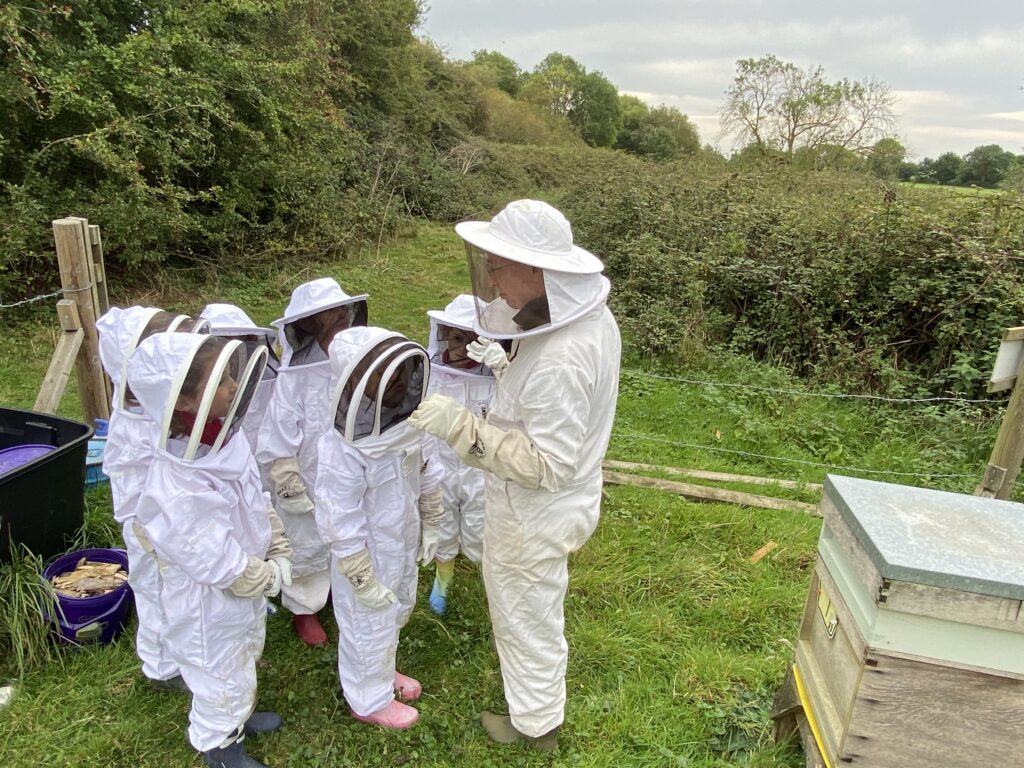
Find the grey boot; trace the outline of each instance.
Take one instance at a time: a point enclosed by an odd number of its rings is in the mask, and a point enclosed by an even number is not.
[[[210,750],[203,753],[204,762],[207,768],[268,768],[266,765],[252,758],[245,752],[244,741],[240,740],[227,747]]]
[[[192,693],[180,674],[170,678],[162,680],[147,678],[149,680],[151,687],[158,691],[165,692]]]
[[[254,712],[246,721],[243,727],[245,736],[254,736],[259,734],[272,732],[277,730],[283,726],[283,719],[273,711],[261,711],[259,712]]]
[[[511,722],[510,716],[484,711],[480,717],[481,723],[491,740],[497,743],[506,744],[522,744],[539,751],[546,752],[554,751],[558,745],[557,736],[559,728],[557,726],[547,733],[537,737],[528,736],[518,731]]]

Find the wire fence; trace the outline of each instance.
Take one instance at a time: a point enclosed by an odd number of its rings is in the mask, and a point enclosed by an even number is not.
[[[737,455],[771,461],[819,467],[834,470],[867,474],[938,479],[980,478],[980,472],[976,474],[953,473],[949,474],[923,473],[872,469],[818,462],[806,460],[762,454],[702,444],[694,444],[674,441],[649,435],[613,432],[612,437],[622,439],[658,443],[686,449],[707,451]]]
[[[73,289],[58,289],[49,293],[39,295],[11,303],[0,303],[0,310],[6,309],[10,309],[48,299],[54,298],[63,294],[75,293],[92,289],[94,284],[92,283],[82,287]]]
[[[692,386],[740,389],[776,394],[806,397],[817,397],[827,399],[843,399],[862,400],[901,404],[914,404],[938,402],[953,402],[967,404],[998,404],[1009,399],[974,399],[950,396],[895,398],[878,395],[864,394],[834,393],[787,389],[730,382],[698,380],[652,373],[636,369],[621,369],[623,373],[649,378],[671,381]]]

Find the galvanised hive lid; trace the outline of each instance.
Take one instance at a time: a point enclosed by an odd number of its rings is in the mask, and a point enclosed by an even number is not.
[[[835,505],[843,519],[883,578],[1014,599],[1024,599],[1024,505],[1013,502],[833,475],[828,475],[823,492]]]

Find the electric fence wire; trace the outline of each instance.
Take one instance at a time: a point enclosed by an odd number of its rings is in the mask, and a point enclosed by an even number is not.
[[[630,433],[613,432],[611,437],[629,440],[634,440],[659,443],[681,448],[708,451],[731,454],[773,461],[820,467],[835,470],[868,474],[908,477],[929,478],[935,479],[942,478],[978,478],[979,474],[938,474],[869,469],[842,465],[837,465],[792,458],[788,458],[755,453],[734,449],[722,448],[715,446],[679,442],[653,436]]]
[[[952,402],[968,404],[998,404],[1007,400],[983,399],[972,399],[957,397],[892,398],[878,395],[838,393],[827,393],[776,388],[764,386],[727,382],[697,380],[652,373],[635,369],[622,369],[622,373],[663,380],[676,382],[693,386],[731,388],[758,391],[786,395],[832,399],[857,399],[893,403],[909,403]]]
[[[58,289],[52,292],[32,297],[8,304],[0,303],[0,309],[10,309],[36,302],[56,297],[63,294],[70,293],[74,293],[89,290],[94,286],[91,282],[89,285],[80,288],[70,289]]]

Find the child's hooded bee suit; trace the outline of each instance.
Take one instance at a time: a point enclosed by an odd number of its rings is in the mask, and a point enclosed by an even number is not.
[[[262,350],[250,356],[241,342],[163,333],[144,341],[128,361],[128,382],[145,412],[154,420],[154,453],[140,505],[139,520],[161,563],[161,601],[166,617],[165,643],[192,693],[188,737],[209,766],[259,766],[245,755],[242,736],[267,729],[268,713],[255,713],[256,662],[263,649],[268,595],[273,597],[290,578],[291,546],[262,486],[248,442],[239,438],[241,423],[260,380],[267,353]]]
[[[111,414],[104,454],[103,468],[110,481],[114,519],[122,526],[122,535],[129,561],[129,576],[138,618],[136,646],[144,674],[156,689],[188,692],[177,667],[163,646],[164,618],[159,602],[160,576],[156,560],[136,521],[137,509],[153,452],[152,433],[154,424],[128,389],[125,379],[128,359],[142,341],[152,335],[161,332],[206,333],[209,324],[194,321],[186,315],[176,315],[157,308],[134,306],[125,309],[113,307],[97,320],[100,360],[112,384]]]
[[[417,561],[430,562],[436,549],[441,512],[439,484],[443,473],[436,456],[436,442],[406,424],[406,419],[420,402],[427,384],[429,364],[424,348],[401,335],[379,328],[351,328],[338,334],[329,347],[332,372],[332,427],[320,439],[316,518],[322,535],[330,548],[333,604],[339,629],[339,673],[345,698],[355,718],[387,727],[407,727],[417,720],[417,711],[394,698],[415,699],[421,690],[418,682],[395,671],[395,658],[400,631],[410,616],[416,597]]]

